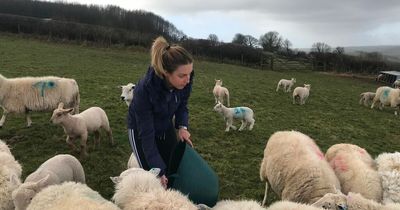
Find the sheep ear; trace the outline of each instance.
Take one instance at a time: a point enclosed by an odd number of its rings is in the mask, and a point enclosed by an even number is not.
[[[36,190],[34,191],[36,191],[43,188],[43,187],[47,185],[48,177],[49,179],[50,174],[47,174],[46,176],[35,183],[34,182],[34,187]]]
[[[12,174],[9,181],[10,181],[11,184],[15,186],[19,186],[21,183],[17,176],[18,175]]]
[[[63,110],[63,114],[71,113],[74,109],[75,108],[68,108],[70,109],[65,109]]]
[[[117,88],[122,89],[123,86],[122,85],[118,85]]]
[[[59,110],[60,109],[64,107],[64,105],[61,101],[58,105]]]
[[[158,176],[160,174],[161,170],[160,168],[153,168],[148,171],[156,176]]]
[[[114,184],[119,184],[117,183],[121,182],[122,178],[120,176],[116,176],[114,177],[110,177],[110,178]]]
[[[132,89],[135,89],[136,85],[134,84],[133,83]]]

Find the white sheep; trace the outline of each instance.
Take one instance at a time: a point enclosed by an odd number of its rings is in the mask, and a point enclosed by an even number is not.
[[[395,204],[395,203],[383,205],[373,200],[368,199],[363,197],[362,195],[357,193],[349,192],[347,196],[347,200],[348,210],[400,210],[400,204]]]
[[[244,200],[238,201],[228,200],[218,201],[217,204],[210,210],[265,210],[258,202],[251,200]]]
[[[400,86],[400,79],[398,79],[393,82],[393,87],[395,88],[399,88]]]
[[[215,80],[215,85],[213,89],[213,93],[215,98],[215,103],[219,102],[223,104],[224,102],[224,97],[226,97],[227,103],[228,108],[230,105],[230,95],[228,89],[224,87],[222,87],[222,80]]]
[[[399,109],[400,101],[400,89],[395,89],[387,86],[383,86],[378,88],[377,88],[375,97],[374,98],[371,107],[372,110],[375,107],[376,103],[380,103],[380,104],[379,108],[382,110],[384,106],[388,106],[388,105],[393,108],[396,108],[396,110],[393,114],[397,115]]]
[[[292,87],[296,82],[296,79],[295,78],[291,78],[291,80],[283,79],[280,80],[277,85],[276,91],[277,93],[280,88],[281,87],[283,88],[281,89],[285,92],[290,92]]]
[[[225,107],[222,103],[218,102],[217,103],[214,107],[215,111],[222,114],[224,118],[226,123],[226,127],[225,131],[228,132],[230,128],[236,130],[236,127],[232,125],[234,117],[236,119],[240,119],[242,124],[241,125],[239,129],[239,131],[241,131],[246,128],[247,125],[249,130],[252,130],[255,122],[254,118],[254,114],[253,110],[247,107],[237,107],[231,108]]]
[[[151,171],[147,171],[137,168],[132,168],[127,170],[129,172],[122,172],[120,176],[118,177],[111,178],[115,184],[115,193],[112,199],[122,210],[135,210],[150,209],[167,210],[171,209],[188,210],[196,210],[197,206],[192,203],[188,198],[181,193],[177,191],[169,189],[170,190],[165,190],[161,184],[160,180],[156,177],[160,170]]]
[[[369,105],[372,101],[374,98],[376,94],[377,93],[371,92],[364,92],[360,94],[360,98],[361,96],[359,103],[360,105],[364,104],[364,106],[369,106]]]
[[[377,164],[378,172],[380,176],[382,181],[383,193],[383,204],[396,203],[400,203],[400,155],[399,151],[394,153],[382,153],[375,159]]]
[[[130,105],[133,98],[133,94],[135,86],[135,84],[131,83],[126,84],[128,85],[122,85],[118,86],[121,90],[121,96],[120,96],[122,101],[125,101],[128,107]]]
[[[105,199],[97,192],[93,190],[84,184],[72,182],[64,182],[63,184],[50,186],[40,191],[32,200],[27,210],[120,210],[117,206],[111,202]]]
[[[12,191],[17,188],[21,183],[20,176],[21,178],[22,169],[21,165],[15,159],[7,145],[0,139],[0,209],[5,210],[13,210],[15,209],[12,198]]]
[[[376,169],[375,162],[365,149],[359,147],[359,146],[351,144],[335,144],[328,149],[325,155],[325,157],[333,169],[341,184],[341,191],[346,194],[349,192],[361,193],[366,198],[381,202],[382,198],[382,186],[380,177]]]
[[[60,103],[58,108],[54,110],[52,115],[51,120],[54,124],[59,124],[63,127],[67,137],[66,141],[75,151],[79,151],[76,147],[73,142],[74,139],[79,138],[81,139],[80,145],[81,147],[80,153],[82,158],[87,155],[87,143],[88,133],[94,132],[95,136],[95,145],[100,143],[100,129],[104,129],[106,131],[112,145],[114,145],[114,142],[111,127],[110,129],[108,118],[104,110],[99,107],[92,107],[87,109],[79,114],[73,115],[69,114],[74,110],[72,109],[64,109],[62,103]]]
[[[83,168],[79,161],[74,157],[70,155],[64,154],[62,155],[57,155],[49,159],[42,164],[41,164],[39,168],[28,176],[23,183],[18,188],[13,191],[12,195],[15,207],[16,210],[25,210],[34,196],[43,189],[51,185],[60,184],[67,181],[73,181],[83,183],[85,183],[85,176]]]
[[[0,105],[3,109],[3,114],[0,123],[1,128],[4,124],[8,113],[25,113],[27,122],[27,127],[31,127],[32,121],[29,112],[32,111],[53,111],[61,101],[67,105],[65,106],[74,108],[75,113],[79,113],[79,108],[80,98],[78,84],[74,79],[63,78],[50,76],[48,77],[25,77],[8,79],[0,74]]]
[[[299,100],[299,104],[301,105],[305,104],[306,101],[309,96],[310,92],[311,85],[309,84],[304,84],[304,87],[297,87],[294,89],[292,97],[293,97],[293,104],[297,103],[296,102],[296,98],[300,99]]]
[[[266,182],[265,191],[265,195],[262,204],[265,206],[267,198],[268,184],[282,200],[286,200],[308,204],[312,204],[322,197],[327,193],[336,193],[336,189],[340,190],[340,184],[334,172],[325,159],[324,155],[316,144],[313,139],[302,133],[295,131],[280,131],[274,133],[269,139],[264,151],[264,156],[260,168],[260,176],[261,180]]]

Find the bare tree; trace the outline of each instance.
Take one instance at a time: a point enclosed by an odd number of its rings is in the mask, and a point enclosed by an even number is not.
[[[282,47],[284,51],[287,55],[291,55],[293,51],[290,49],[292,45],[292,43],[287,39],[286,38],[283,42]]]
[[[246,45],[246,36],[240,33],[237,33],[233,39],[232,42],[233,43],[241,45]]]
[[[331,47],[327,44],[322,42],[317,42],[312,45],[312,47],[311,51],[314,56],[314,65],[317,65],[322,62],[323,66],[323,70],[326,71],[327,69],[327,59],[328,55],[331,51]]]
[[[245,41],[246,45],[250,47],[254,47],[258,46],[259,41],[254,37],[250,35],[245,35]]]
[[[218,38],[219,37],[215,34],[211,34],[208,36],[208,40],[210,40],[210,41],[213,46],[217,46],[219,41]]]
[[[279,50],[281,48],[282,44],[282,38],[283,37],[279,36],[279,33],[275,31],[271,31],[265,34],[260,37],[260,44],[263,48],[266,51],[275,52]]]

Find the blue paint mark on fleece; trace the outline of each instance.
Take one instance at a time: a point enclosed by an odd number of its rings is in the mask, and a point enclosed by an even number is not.
[[[385,88],[387,89],[384,89],[382,94],[380,98],[380,101],[383,102],[384,102],[388,100],[389,94],[391,89],[389,88]]]
[[[44,93],[45,89],[51,89],[56,87],[56,85],[54,81],[42,81],[35,83],[33,86],[33,87],[38,88],[40,92],[40,96],[43,97],[44,97]]]
[[[243,118],[244,114],[246,111],[243,107],[235,107],[234,110],[234,117],[237,118]]]

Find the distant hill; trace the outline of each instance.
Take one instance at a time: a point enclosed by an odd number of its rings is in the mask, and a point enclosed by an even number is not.
[[[382,45],[380,46],[360,46],[344,47],[345,51],[346,54],[357,55],[358,55],[360,51],[367,52],[378,52],[384,55],[388,60],[400,62],[400,46]]]

